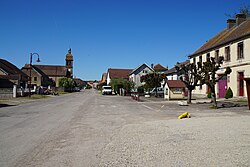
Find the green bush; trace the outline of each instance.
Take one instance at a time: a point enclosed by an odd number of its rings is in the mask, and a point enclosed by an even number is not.
[[[225,98],[228,99],[233,97],[233,93],[230,87],[229,87],[227,91],[226,90]]]
[[[89,85],[88,85],[84,88],[87,89],[91,89],[93,88]]]
[[[73,87],[77,86],[76,85],[76,84],[72,78],[61,78],[59,81],[59,86],[65,89],[63,90],[66,92],[72,92],[73,91]]]

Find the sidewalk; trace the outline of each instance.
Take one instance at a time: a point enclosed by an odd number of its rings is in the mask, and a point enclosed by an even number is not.
[[[215,99],[217,100],[218,108],[222,109],[225,108],[232,110],[235,108],[237,108],[237,110],[248,110],[248,107],[247,98],[243,97],[236,97],[228,99],[223,98]],[[162,98],[158,98],[154,97],[146,98],[144,96],[140,96],[140,100],[139,103],[147,103],[152,105],[154,104],[158,104],[165,105],[169,104],[168,107],[171,103],[171,107],[173,105],[179,106],[178,102],[182,102],[186,101],[186,99],[174,100],[165,100]],[[188,104],[189,108],[194,108],[198,110],[201,109],[210,109],[213,105],[213,103],[211,103],[211,99],[209,98],[195,98],[197,99],[193,99],[191,104]]]

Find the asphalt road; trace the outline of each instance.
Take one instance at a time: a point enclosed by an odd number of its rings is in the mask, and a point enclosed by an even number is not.
[[[33,166],[44,167],[70,166],[74,167],[103,166],[250,166],[250,115],[245,108],[239,108],[240,112],[234,111],[238,109],[220,110],[210,110],[203,107],[180,107],[172,102],[143,102],[139,103],[131,100],[129,97],[109,96],[103,96],[94,90],[86,90],[86,91],[57,97],[48,99],[44,99],[9,107],[0,108],[0,166],[26,167]],[[184,111],[191,112],[192,118],[178,121],[177,116]]]

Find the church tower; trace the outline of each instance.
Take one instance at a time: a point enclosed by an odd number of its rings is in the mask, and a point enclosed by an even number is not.
[[[66,62],[66,69],[67,69],[66,73],[66,77],[69,78],[73,78],[73,57],[71,53],[71,48],[68,49],[68,54],[66,54],[66,60],[65,58]]]

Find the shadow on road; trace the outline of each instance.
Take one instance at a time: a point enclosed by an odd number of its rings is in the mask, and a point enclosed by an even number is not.
[[[4,107],[8,107],[15,106],[15,105],[4,104],[0,104],[0,108]]]

